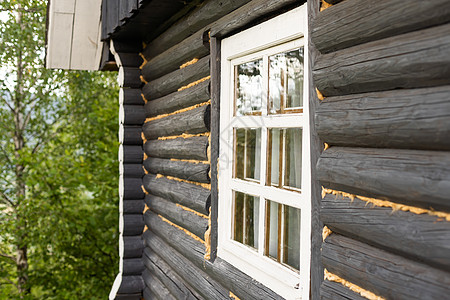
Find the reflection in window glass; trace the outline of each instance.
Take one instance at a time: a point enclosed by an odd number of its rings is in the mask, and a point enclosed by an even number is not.
[[[235,139],[236,143],[235,148],[235,154],[234,158],[235,166],[235,177],[240,179],[253,180],[260,181],[260,171],[261,149],[261,129],[250,129],[240,128],[235,130]]]
[[[286,205],[279,204],[273,201],[266,201],[265,240],[265,247],[264,251],[265,255],[290,266],[299,271],[300,251],[300,210]]]
[[[303,106],[303,69],[304,65],[303,48],[301,48],[296,50],[269,56],[269,113],[273,114],[280,113],[284,113],[284,108],[298,108]]]
[[[259,197],[257,197],[239,192],[234,191],[234,222],[233,239],[239,242],[257,249],[258,247],[259,211]]]
[[[239,116],[257,114],[261,114],[262,98],[262,76],[263,62],[261,58],[257,60],[245,63],[235,66],[235,110],[236,108],[235,115]]]
[[[269,137],[268,140],[268,153],[267,157],[268,161],[267,168],[267,184],[282,188],[283,187],[301,188],[302,156],[302,128],[290,128],[284,129],[272,128],[268,130]]]
[[[284,154],[285,163],[284,186],[294,187],[297,188],[301,188],[301,175],[302,163],[301,159],[302,155],[302,130],[299,128],[289,128],[285,130],[285,156]]]

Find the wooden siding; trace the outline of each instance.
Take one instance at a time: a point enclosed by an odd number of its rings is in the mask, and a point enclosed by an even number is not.
[[[312,63],[313,75],[310,90],[318,89],[324,100],[316,100],[317,106],[314,124],[320,139],[327,144],[316,165],[317,177],[324,188],[319,220],[325,224],[321,255],[326,277],[320,288],[320,299],[355,299],[380,297],[386,299],[442,299],[449,296],[450,222],[448,196],[450,192],[450,155],[448,141],[450,134],[449,78],[450,72],[448,57],[449,49],[450,3],[446,1],[414,1],[408,5],[394,0],[370,1],[362,0],[327,1],[333,5],[321,11],[309,12],[312,16],[310,31],[314,59]]]

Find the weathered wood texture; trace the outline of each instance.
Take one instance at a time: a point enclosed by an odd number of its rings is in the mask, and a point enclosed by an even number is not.
[[[134,88],[138,88],[142,86],[142,83],[140,79],[141,71],[138,67],[120,67],[119,70],[118,79],[119,77],[119,86],[122,87]]]
[[[185,256],[185,259],[193,263],[204,270],[213,280],[217,280],[222,285],[241,299],[282,299],[281,297],[249,276],[243,273],[222,259],[218,258],[212,263],[203,259],[205,249],[203,244],[178,229],[163,221],[160,217],[149,211],[147,211],[144,216],[146,223],[150,230],[166,243]],[[151,233],[143,235],[147,245],[152,243],[155,238]]]
[[[446,0],[418,1],[411,1],[406,6],[404,2],[393,0],[381,0],[377,1],[365,0],[348,0],[339,5],[331,7],[320,13],[314,21],[311,28],[312,40],[317,48],[322,52],[330,52],[360,44],[417,30],[445,23],[450,21],[450,3]],[[329,3],[334,1],[327,0]]]
[[[166,96],[156,99],[147,102],[144,107],[145,111],[147,117],[153,117],[158,115],[165,114],[188,107],[205,102],[210,98],[209,85],[210,81],[206,80],[190,88],[175,92]]]
[[[144,95],[147,100],[151,100],[156,99],[176,91],[183,86],[196,81],[209,75],[209,56],[205,56],[207,57],[202,58],[197,62],[184,68],[174,71],[165,75],[154,80],[150,81],[144,85],[142,91]],[[145,73],[143,73],[144,79],[148,81]]]
[[[450,93],[450,86],[442,86],[433,88],[398,90],[342,96],[326,98],[319,107],[315,115],[317,130],[321,138],[330,145],[347,146],[419,149],[440,150],[450,150],[450,101],[448,101]]]
[[[142,97],[142,93],[141,89],[125,88],[121,88],[119,92],[119,100],[122,102],[119,104],[128,105],[144,105],[145,103]]]
[[[143,182],[145,188],[150,194],[164,198],[180,204],[202,213],[207,213],[207,207],[210,196],[210,190],[194,184],[163,178],[157,178],[155,175],[149,174],[144,177]]]
[[[315,91],[315,84],[311,70],[315,63],[319,54],[311,41],[311,36],[309,33],[308,50],[308,57],[309,69],[308,73],[309,91],[308,99],[309,107],[310,144],[311,170],[311,237],[310,288],[311,299],[320,299],[320,288],[323,281],[323,267],[321,258],[322,236],[322,231],[323,225],[320,219],[321,191],[321,185],[318,179],[316,164],[323,148],[323,144],[320,139],[317,133],[317,129],[314,120],[314,115],[319,106],[319,100]],[[308,31],[311,32],[312,22],[319,12],[320,0],[307,1],[308,13]]]
[[[131,236],[127,237],[123,237],[123,245],[124,249],[123,256],[125,258],[136,258],[141,257],[143,252],[144,246],[141,236]]]
[[[211,141],[210,154],[211,176],[211,205],[210,218],[211,222],[210,239],[210,261],[213,263],[217,255],[218,229],[218,171],[220,131],[220,101],[221,61],[221,41],[214,37],[212,37],[210,42],[211,52],[210,56],[211,60],[210,64],[211,68],[211,132],[210,137]]]
[[[133,276],[123,276],[122,279],[122,283],[118,291],[118,293],[124,294],[141,293],[144,287],[144,283],[140,275],[139,276],[135,276],[131,275]]]
[[[450,24],[447,24],[384,39],[360,45],[321,56],[313,68],[313,73],[316,87],[321,91],[324,96],[330,96],[404,88],[413,88],[443,85],[450,83],[450,35]]]
[[[146,285],[154,295],[155,295],[156,299],[165,300],[176,300],[176,299],[158,278],[154,276],[147,270],[146,270],[142,273],[142,277]]]
[[[119,120],[121,124],[128,125],[142,125],[144,122],[146,117],[145,116],[145,112],[142,105],[123,105],[123,114],[119,116]]]
[[[142,164],[123,164],[123,175],[127,177],[133,177],[140,178],[144,176],[145,174]]]
[[[200,238],[204,240],[204,234],[208,225],[208,220],[204,217],[200,216],[192,211],[189,211],[176,204],[172,202],[156,196],[152,195],[146,195],[145,202],[150,209],[154,212],[164,217],[174,223],[191,232]]]
[[[284,9],[293,5],[299,5],[303,3],[303,1],[293,0],[253,0],[221,18],[210,25],[209,25],[211,37],[222,38],[236,31],[241,30],[250,24],[254,24],[258,21],[262,21],[269,16],[272,17],[277,13]]]
[[[195,163],[183,161],[175,161],[167,159],[155,158],[147,158],[144,162],[144,166],[147,171],[154,174],[160,174],[179,178],[197,182],[205,183],[209,183],[210,179],[208,174],[210,169],[209,164],[201,163]]]
[[[128,258],[123,260],[123,275],[140,275],[144,271],[145,267],[143,263],[142,258]]]
[[[320,290],[320,299],[323,300],[365,300],[368,299],[352,291],[341,283],[333,282],[326,280],[322,284]]]
[[[250,0],[234,0],[232,1],[206,1],[198,8],[190,14],[172,26],[157,38],[147,45],[143,52],[144,57],[148,60],[165,51],[171,47],[179,43],[188,37],[214,21],[227,14],[246,3]]]
[[[138,214],[143,212],[144,208],[144,202],[141,198],[140,200],[124,200],[123,203],[123,213],[126,214]]]
[[[208,42],[208,38],[204,31],[201,30],[165,51],[152,59],[145,64],[142,69],[142,73],[145,74],[148,81],[153,80],[163,75],[176,70],[183,64],[195,58],[199,59],[209,54],[209,45],[204,46],[206,38],[206,43]]]
[[[167,158],[184,159],[188,159],[206,161],[208,160],[207,153],[208,141],[208,137],[202,136],[197,137],[185,138],[182,137],[173,139],[163,140],[153,140],[147,141],[144,145],[144,150],[147,155],[151,157]]]
[[[153,232],[147,231],[143,235],[146,244],[145,255],[150,251],[157,253],[163,260],[199,294],[206,299],[229,299],[229,290],[225,288],[218,282],[207,275],[202,267],[195,264],[170,246]]]
[[[153,275],[159,279],[175,298],[180,299],[192,300],[193,299],[203,299],[190,285],[185,282],[187,281],[174,271],[172,267],[153,251],[152,251],[147,246],[144,251],[143,260],[146,267]],[[158,249],[158,253],[166,250],[164,249]],[[183,268],[183,265],[179,266]]]
[[[143,199],[145,195],[141,188],[142,184],[142,178],[128,177],[123,177],[123,199],[126,200],[130,200]]]
[[[323,0],[326,2],[333,5],[337,4],[344,1],[345,0]]]
[[[438,268],[450,270],[450,223],[437,217],[424,214],[418,215],[414,213],[402,211],[394,211],[390,208],[374,206],[358,199],[351,199],[328,194],[322,201],[321,220],[333,231],[368,242],[401,254],[433,265]]]
[[[125,145],[142,145],[143,142],[141,134],[142,132],[142,126],[120,126],[119,129],[119,142]]]
[[[154,139],[165,136],[171,136],[183,134],[195,134],[208,132],[210,127],[210,105],[205,105],[183,112],[147,122],[143,125],[143,133],[147,139]]]
[[[156,297],[151,291],[148,287],[145,287],[145,288],[142,293],[142,297],[141,299],[143,298],[145,300],[152,300],[157,299]]]
[[[437,210],[450,210],[450,204],[448,200],[450,193],[450,153],[438,151],[402,150],[359,148],[350,148],[332,147],[322,153],[317,165],[318,177],[324,187],[360,195],[409,204]]]
[[[143,159],[143,153],[142,146],[134,145],[120,145],[119,148],[119,160],[122,160],[123,163],[138,164],[142,163]]]
[[[116,295],[115,300],[141,300],[142,298],[142,294],[140,291],[139,293],[127,294],[120,294]]]
[[[407,259],[337,234],[332,234],[327,238],[323,244],[323,262],[325,267],[331,272],[363,288],[371,291],[380,296],[390,299],[446,299],[449,293],[450,279],[449,273]]]
[[[134,236],[141,235],[143,231],[144,227],[144,223],[143,219],[142,214],[124,214],[123,217],[123,236]]]

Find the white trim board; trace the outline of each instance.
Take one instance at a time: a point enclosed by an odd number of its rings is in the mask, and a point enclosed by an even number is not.
[[[46,67],[54,69],[91,70],[98,70],[100,65],[101,53],[103,46],[103,42],[101,42],[101,0],[51,0],[48,15],[49,21],[48,30]]]

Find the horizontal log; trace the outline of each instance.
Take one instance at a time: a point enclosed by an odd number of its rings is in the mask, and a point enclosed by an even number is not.
[[[144,176],[145,174],[142,164],[121,164],[123,165],[119,166],[120,170],[120,174],[122,174],[126,177],[133,177],[140,178]]]
[[[343,284],[326,280],[322,284],[320,290],[320,299],[323,300],[366,300],[367,298],[361,296],[343,285]]]
[[[123,213],[128,214],[138,214],[143,212],[145,205],[143,200],[142,199],[140,200],[124,200],[123,203]]]
[[[119,122],[120,124],[131,125],[142,125],[144,122],[146,117],[145,116],[145,110],[144,110],[142,105],[121,105],[119,111]]]
[[[450,24],[446,24],[364,44],[320,56],[313,68],[313,76],[316,87],[324,96],[331,96],[403,88],[416,88],[450,84],[450,56],[446,54],[450,52]]]
[[[176,91],[183,86],[196,81],[209,75],[209,56],[205,56],[207,57],[202,58],[197,62],[184,68],[176,70],[161,77],[152,81],[147,82],[142,89],[144,95],[147,100],[153,100],[171,93]],[[143,78],[148,81],[146,77]]]
[[[176,299],[170,292],[161,282],[159,279],[154,276],[147,270],[145,270],[142,275],[142,277],[144,281],[147,288],[155,295],[155,299],[166,300],[164,299],[171,300],[176,300]]]
[[[147,122],[143,125],[143,130],[144,136],[148,139],[154,139],[165,136],[171,136],[183,134],[194,134],[207,132],[210,128],[210,105],[204,105],[197,108],[151,121]]]
[[[121,284],[118,290],[118,294],[124,294],[141,293],[144,287],[144,283],[141,276],[140,275],[138,276],[122,276],[122,279]]]
[[[119,91],[119,104],[128,105],[144,105],[145,103],[142,97],[142,92],[140,88],[121,88]]]
[[[332,234],[325,241],[322,246],[322,253],[324,266],[329,271],[359,286],[387,299],[444,299],[448,296],[450,281],[449,273],[432,268],[426,265],[415,262],[343,236]]]
[[[163,114],[171,113],[172,112],[198,104],[205,102],[210,98],[209,79],[190,88],[175,92],[166,96],[156,99],[147,102],[144,107],[145,111],[147,117],[154,117]]]
[[[142,214],[124,214],[123,217],[123,236],[132,236],[141,235],[143,231],[144,227],[144,223]]]
[[[165,51],[171,47],[179,43],[188,37],[214,21],[227,14],[246,3],[250,0],[235,0],[233,1],[208,1],[203,3],[194,11],[173,25],[167,30],[147,45],[143,52],[143,56],[148,60]]]
[[[143,151],[142,146],[134,145],[120,145],[119,148],[119,160],[120,162],[133,164],[134,163],[142,163],[143,159]]]
[[[142,57],[136,52],[137,53],[118,53],[119,61],[116,60],[116,64],[120,67],[128,67],[139,68],[141,64],[142,66],[143,61]],[[117,56],[115,56],[116,58],[117,60]]]
[[[143,142],[141,132],[142,134],[142,126],[136,126],[120,125],[119,128],[119,142],[126,145],[142,145]]]
[[[315,122],[317,131],[322,139],[330,145],[347,146],[398,148],[439,150],[450,150],[450,104],[448,100],[450,93],[450,85],[432,88],[398,90],[332,97],[326,98],[321,104],[315,114]]]
[[[142,258],[129,258],[127,259],[123,259],[123,275],[141,275],[142,273],[145,269],[145,267],[143,263]]]
[[[144,216],[146,224],[154,234],[148,233],[144,234],[144,241],[153,249],[164,244],[158,240],[161,239],[171,247],[175,248],[176,252],[183,253],[186,261],[190,261],[203,270],[214,280],[218,282],[241,299],[283,299],[266,287],[220,258],[216,258],[214,262],[205,261],[203,256],[205,249],[203,244],[176,228],[165,222],[159,217],[148,210]],[[169,250],[159,252],[166,252]]]
[[[200,238],[204,240],[204,235],[206,230],[208,226],[208,220],[190,211],[186,210],[172,202],[164,199],[160,197],[152,195],[146,195],[145,202],[150,209],[157,214],[162,216],[185,229],[191,232]]]
[[[344,1],[345,0],[323,0],[326,2],[333,5],[337,4]]]
[[[208,173],[209,173],[209,164],[199,163],[194,163],[182,161],[173,161],[168,159],[154,158],[148,157],[144,162],[144,166],[147,171],[154,174],[160,174],[179,178],[197,182],[207,183],[211,182]]]
[[[170,292],[173,295],[178,299],[184,299],[188,300],[197,299],[203,298],[191,287],[186,282],[186,280],[176,273],[171,266],[167,263],[153,251],[146,247],[142,258],[146,267],[152,274],[159,279]],[[159,249],[158,252],[159,253],[162,249]]]
[[[165,178],[157,178],[155,175],[149,174],[143,178],[143,184],[146,190],[153,195],[167,199],[202,213],[207,213],[207,203],[210,196],[210,190],[194,184],[172,180]]]
[[[450,211],[450,204],[447,197],[450,193],[450,152],[388,149],[351,148],[332,147],[323,152],[317,163],[317,176],[324,187],[359,195],[377,198],[432,209]]]
[[[127,236],[123,237],[123,257],[126,258],[137,258],[142,256],[144,245],[141,236]]]
[[[143,236],[147,247],[144,249],[144,256],[147,255],[150,251],[156,253],[182,278],[199,294],[205,299],[229,299],[229,290],[225,288],[218,282],[208,276],[205,272],[202,267],[195,264],[179,252],[174,249],[154,233],[150,231],[146,231]],[[171,229],[176,231],[176,228]]]
[[[245,27],[258,21],[264,20],[265,18],[272,17],[276,14],[281,12],[281,10],[293,5],[298,5],[300,1],[294,0],[253,0],[221,18],[210,25],[209,24],[211,38],[212,37],[222,38]]]
[[[155,57],[150,60],[143,66],[142,71],[143,76],[149,81],[176,70],[183,64],[195,58],[199,59],[209,54],[209,45],[204,46],[205,33],[203,29],[191,36]]]
[[[129,294],[119,294],[115,296],[114,300],[141,300],[142,296],[141,297],[141,292],[137,293]]]
[[[340,5],[329,8],[322,12],[313,20],[311,28],[311,35],[312,41],[318,50],[323,53],[330,52],[360,44],[421,29],[445,23],[450,20],[450,6],[448,0],[414,1],[407,5],[401,2],[394,0],[385,0],[379,1],[363,0],[361,1],[345,1]],[[326,0],[329,4],[334,4],[335,0]]]
[[[200,160],[204,161],[208,160],[207,154],[208,142],[208,137],[202,136],[198,136],[200,137],[184,138],[182,137],[173,139],[165,140],[153,140],[147,141],[144,145],[144,150],[147,155],[151,157],[185,159]]]
[[[141,70],[137,67],[121,67],[120,69],[119,67],[118,79],[119,85],[120,87],[139,88],[142,86],[142,82],[140,78],[141,72]]]
[[[124,177],[123,178],[123,199],[126,200],[135,200],[142,199],[146,196],[142,190],[142,178]]]
[[[323,199],[320,216],[323,223],[333,231],[377,245],[382,248],[399,253],[435,266],[435,267],[450,270],[450,222],[425,214],[419,215],[410,212],[400,211],[394,211],[390,208],[382,207],[376,207],[358,199],[353,200],[339,196],[329,195]]]

